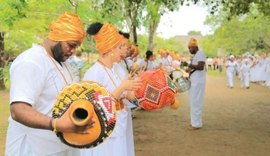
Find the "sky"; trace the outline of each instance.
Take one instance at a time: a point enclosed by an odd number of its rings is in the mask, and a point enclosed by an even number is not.
[[[179,10],[177,11],[167,13],[162,16],[161,19],[159,26],[157,30],[157,35],[162,37],[165,38],[169,38],[178,35],[187,35],[190,30],[199,31],[204,35],[211,33],[211,30],[209,26],[204,25],[204,22],[208,14],[207,10],[208,9],[201,6],[191,5],[193,6],[181,6]]]

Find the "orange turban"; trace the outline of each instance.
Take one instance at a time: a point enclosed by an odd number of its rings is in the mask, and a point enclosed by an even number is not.
[[[160,55],[165,55],[166,53],[166,51],[162,49],[160,49],[159,52]]]
[[[189,48],[191,46],[198,46],[197,40],[195,38],[191,38],[188,44]]]
[[[82,42],[83,41],[85,37],[85,33],[83,24],[78,15],[76,14],[71,13],[67,12],[62,13],[57,20],[51,23],[50,30],[48,37],[50,39],[54,41],[78,41]]]
[[[100,54],[104,54],[110,51],[118,46],[120,42],[124,37],[118,33],[117,29],[112,25],[108,23],[105,23],[96,35],[93,36],[96,42],[95,44],[96,44],[95,48],[99,51]]]

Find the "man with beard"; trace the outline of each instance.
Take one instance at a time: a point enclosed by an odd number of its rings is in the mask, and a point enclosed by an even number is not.
[[[197,41],[195,38],[191,38],[189,42],[188,47],[190,52],[193,56],[191,62],[191,63],[188,67],[187,71],[188,71],[190,75],[191,87],[189,91],[190,111],[190,115],[191,119],[190,128],[192,130],[200,129],[203,125],[202,120],[202,112],[204,99],[205,91],[206,74],[205,71],[205,56],[203,52],[199,50],[198,46]]]
[[[51,23],[49,35],[40,45],[35,44],[29,49],[20,54],[12,64],[10,71],[11,88],[10,89],[10,106],[11,116],[9,119],[9,126],[7,131],[6,148],[5,155],[12,156],[37,156],[41,155],[52,156],[75,156],[80,154],[78,149],[72,148],[64,144],[59,140],[54,132],[66,132],[83,133],[88,128],[93,126],[93,122],[84,127],[77,127],[73,125],[65,123],[62,118],[54,119],[51,117],[54,103],[60,90],[65,86],[73,81],[73,77],[65,62],[75,51],[77,46],[81,44],[85,37],[84,27],[78,15],[72,13],[64,12],[57,20]]]

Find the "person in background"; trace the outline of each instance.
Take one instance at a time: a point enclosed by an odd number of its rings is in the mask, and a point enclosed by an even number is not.
[[[240,78],[241,82],[241,87],[244,88],[249,89],[250,85],[249,87],[250,79],[250,73],[251,65],[249,64],[249,60],[245,58],[244,60],[243,58],[243,63],[241,65],[240,70],[241,80]]]
[[[270,88],[270,52],[268,52],[268,56],[266,60],[266,68],[265,69],[266,73],[267,77],[266,75],[266,80],[265,85]]]
[[[237,66],[237,61],[236,63],[235,59],[233,55],[231,55],[230,54],[229,59],[226,63],[226,67],[227,81],[227,85],[229,88],[233,88],[234,86],[234,85],[233,81]]]
[[[191,38],[188,44],[188,47],[190,52],[193,56],[191,62],[188,66],[187,72],[189,73],[191,83],[191,87],[189,91],[190,112],[191,123],[190,124],[190,130],[195,130],[199,129],[203,127],[202,117],[202,113],[204,101],[205,93],[206,78],[205,63],[206,59],[205,54],[201,51],[199,50],[197,41],[195,38]]]
[[[10,79],[11,83],[10,94],[10,108],[11,116],[9,119],[9,124],[7,132],[5,156],[80,156],[80,152],[78,149],[72,148],[62,143],[57,137],[55,132],[63,132],[82,133],[89,128],[93,126],[93,122],[86,126],[80,127],[70,124],[65,123],[62,118],[53,119],[52,114],[53,106],[58,94],[63,87],[73,82],[73,77],[68,67],[65,62],[75,51],[78,46],[82,43],[85,37],[85,33],[83,24],[78,15],[72,13],[64,12],[57,20],[51,23],[49,35],[41,44],[35,44],[29,49],[20,54],[13,62],[10,69]]]

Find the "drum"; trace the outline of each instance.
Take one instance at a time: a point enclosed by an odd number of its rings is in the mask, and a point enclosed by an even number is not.
[[[179,79],[182,75],[182,72],[179,70],[174,70],[172,73],[173,79],[175,80]]]
[[[104,87],[94,82],[90,81],[84,81],[79,83],[75,83],[65,87],[60,92],[55,102],[52,114],[53,118],[62,118],[65,122],[73,124],[79,126],[84,126],[88,124],[91,120],[95,121],[94,127],[87,129],[88,134],[68,133],[57,132],[56,134],[61,141],[67,145],[78,148],[89,148],[94,147],[98,145],[104,141],[112,132],[115,126],[116,120],[116,115],[115,100]]]
[[[179,92],[181,93],[186,91],[190,89],[191,85],[189,78],[188,79],[189,74],[183,70],[182,69],[178,69],[178,70],[173,71],[173,76],[175,84],[177,87]]]
[[[166,73],[166,71],[159,69],[155,69],[157,70],[150,70],[145,72],[141,75],[139,77],[143,84],[139,89],[135,91],[135,95],[138,100],[138,102],[139,106],[148,111],[159,109],[166,106],[171,105],[172,105],[172,108],[178,108],[179,104],[179,100],[176,100],[175,96],[177,92],[177,89],[174,83]]]
[[[185,77],[181,76],[183,77],[178,78],[175,83],[179,90],[177,90],[181,93],[189,90],[191,86],[191,84],[190,80],[186,77]]]

